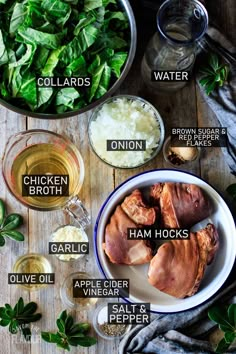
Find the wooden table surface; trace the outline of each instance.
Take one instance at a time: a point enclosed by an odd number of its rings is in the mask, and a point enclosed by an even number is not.
[[[66,276],[75,271],[86,271],[96,277],[100,276],[93,251],[92,240],[92,231],[95,220],[100,207],[111,191],[128,177],[145,170],[170,167],[164,162],[162,152],[147,165],[142,168],[130,170],[120,170],[109,167],[99,160],[90,149],[87,134],[87,123],[91,112],[63,120],[39,120],[18,115],[0,106],[0,157],[2,158],[5,145],[8,138],[15,133],[30,129],[45,129],[65,135],[73,141],[80,151],[85,163],[85,179],[80,196],[92,216],[92,225],[88,231],[89,238],[91,242],[90,253],[80,261],[70,264],[61,262],[51,255],[50,259],[56,274],[56,282],[54,286],[50,286],[37,292],[29,292],[22,290],[16,286],[7,284],[8,273],[12,271],[14,263],[19,256],[31,252],[41,253],[47,255],[49,237],[55,228],[70,221],[68,217],[62,211],[46,212],[39,212],[27,209],[11,196],[6,187],[1,174],[0,178],[0,196],[7,204],[8,212],[18,212],[24,216],[24,225],[21,230],[25,235],[25,242],[19,243],[7,239],[7,245],[0,250],[0,306],[8,302],[14,305],[21,295],[26,302],[30,300],[38,303],[39,309],[43,316],[41,320],[33,325],[33,343],[20,343],[19,336],[11,336],[6,328],[0,328],[0,354],[19,354],[46,354],[62,353],[54,345],[40,342],[40,331],[55,330],[55,321],[59,313],[64,309],[60,299],[59,290],[62,283]],[[138,33],[139,37],[136,59],[128,76],[117,93],[139,95],[149,100],[158,110],[163,118],[167,135],[171,127],[197,126],[204,127],[217,126],[217,122],[213,113],[209,110],[202,97],[197,86],[193,80],[182,90],[174,94],[162,96],[150,95],[143,87],[140,75],[140,61],[151,30],[145,32],[141,26]],[[194,165],[192,169],[186,169],[210,182],[216,189],[225,195],[225,188],[236,180],[230,172],[220,148],[203,149],[200,161]],[[95,354],[106,353],[113,354],[118,353],[118,341],[105,341],[99,338],[97,345],[89,349],[79,348],[72,350],[72,353]],[[80,321],[92,321],[93,310],[87,313],[77,313],[76,318]]]

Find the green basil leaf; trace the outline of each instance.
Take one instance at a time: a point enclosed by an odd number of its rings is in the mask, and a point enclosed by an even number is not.
[[[23,219],[21,215],[13,213],[13,214],[8,215],[4,221],[2,231],[14,230],[15,229],[23,224]]]
[[[87,333],[90,329],[90,324],[88,323],[79,323],[74,325],[73,325],[70,330],[70,336],[73,336],[74,334],[81,333]]]
[[[83,347],[89,347],[96,344],[97,342],[96,338],[88,336],[86,336],[82,338],[77,338],[77,341],[78,345],[82,346]]]
[[[212,67],[215,72],[218,69],[219,65],[219,60],[218,56],[214,53],[211,53],[209,61],[210,66]]]
[[[35,302],[31,302],[29,303],[24,307],[23,312],[22,314],[25,315],[31,315],[35,313],[37,309],[38,306],[37,305]]]
[[[216,86],[216,82],[215,81],[211,83],[207,86],[206,91],[207,95],[209,95],[215,90]]]
[[[9,311],[9,313],[12,317],[13,316],[15,315],[15,311],[12,309],[11,305],[10,305],[6,303],[5,306],[6,311]]]
[[[233,343],[236,337],[236,333],[232,332],[226,332],[224,336],[226,342],[230,344]]]
[[[13,231],[14,230],[10,231],[1,231],[1,235],[5,237],[8,237],[16,241],[24,241],[24,235],[18,231]]]
[[[41,319],[42,315],[39,313],[38,314],[30,315],[26,315],[20,314],[22,315],[17,316],[17,319],[22,321],[23,322],[27,324],[28,323],[35,322]]]
[[[78,339],[80,338],[73,337],[69,337],[68,339],[68,343],[73,346],[77,347],[79,344]]]
[[[14,312],[15,310],[17,316],[21,314],[23,312],[24,306],[24,302],[22,297],[20,297],[20,298],[14,309]]]
[[[231,304],[228,308],[228,317],[230,322],[235,328],[236,330],[236,304]]]
[[[0,326],[4,327],[10,325],[8,324],[12,321],[9,319],[4,319],[0,320]]]
[[[225,339],[226,338],[222,338],[222,339],[218,344],[215,350],[216,353],[222,353],[222,354],[226,352],[230,345],[230,343],[227,343]]]
[[[73,325],[74,321],[72,317],[73,316],[68,316],[65,322],[65,333],[67,334],[70,330]]]
[[[2,234],[0,234],[0,247],[3,247],[5,244],[5,240]]]
[[[60,314],[59,319],[60,319],[65,323],[67,316],[67,311],[65,310]]]
[[[58,328],[60,332],[65,333],[65,325],[64,321],[60,320],[62,319],[57,319],[56,323]]]
[[[68,351],[70,351],[70,348],[68,343],[66,342],[60,341],[62,342],[57,343],[57,347],[64,349]]]
[[[9,330],[12,334],[16,334],[17,333],[19,328],[18,323],[16,320],[12,320],[9,326]]]
[[[6,211],[4,202],[2,202],[4,201],[0,199],[0,226],[1,226],[4,220]]]
[[[41,336],[44,341],[51,343],[57,343],[61,341],[61,337],[57,334],[55,334],[48,332],[41,332]]]
[[[79,333],[71,334],[71,332],[68,338],[84,338],[86,335],[80,332]]]
[[[215,306],[208,311],[208,315],[210,319],[220,325],[228,328],[229,330],[230,331],[234,331],[234,326],[232,326],[228,317],[228,313],[226,308],[223,308]]]
[[[10,317],[9,314],[5,312],[7,311],[4,307],[0,307],[0,318],[3,319],[11,319],[11,315]]]

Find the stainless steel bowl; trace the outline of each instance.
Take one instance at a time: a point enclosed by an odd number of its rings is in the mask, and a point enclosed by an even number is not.
[[[124,67],[120,77],[115,82],[111,88],[99,99],[84,107],[80,109],[74,111],[70,111],[62,113],[44,113],[32,112],[32,111],[19,108],[7,102],[0,98],[0,104],[10,110],[20,114],[26,116],[42,119],[59,119],[71,117],[88,111],[94,108],[101,103],[115,92],[124,80],[128,73],[130,69],[134,59],[136,50],[137,40],[137,32],[135,19],[133,11],[130,5],[129,0],[119,0],[122,7],[126,13],[129,21],[130,31],[130,46],[127,60]]]

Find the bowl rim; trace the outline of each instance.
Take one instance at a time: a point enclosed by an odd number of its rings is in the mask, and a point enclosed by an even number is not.
[[[95,253],[96,261],[100,272],[106,280],[108,277],[101,263],[97,244],[98,234],[98,229],[101,217],[104,210],[108,203],[112,197],[119,189],[132,180],[142,175],[143,175],[160,171],[168,172],[172,172],[184,174],[191,176],[200,180],[213,189],[215,193],[219,195],[222,200],[224,206],[227,210],[231,216],[231,220],[236,228],[236,223],[229,208],[224,199],[223,195],[213,186],[201,177],[193,173],[178,169],[163,168],[159,169],[154,169],[142,172],[130,177],[117,186],[108,196],[105,201],[102,205],[100,209],[94,226],[93,235],[93,242]],[[186,308],[183,307],[182,309],[178,308],[173,311],[156,310],[150,309],[150,312],[156,314],[163,313],[163,314],[184,312],[197,307],[205,303],[218,293],[228,278],[235,262],[236,258],[236,248],[234,251],[234,260],[232,256],[229,268],[228,266],[227,273],[220,285],[220,286],[216,285],[216,290],[208,296],[203,300],[196,304],[191,305]],[[121,296],[124,301],[128,303],[134,303],[135,300],[131,300],[122,296]]]
[[[87,128],[89,143],[90,146],[95,155],[104,163],[108,166],[116,169],[127,170],[132,170],[137,168],[142,167],[149,163],[150,161],[156,157],[161,150],[165,139],[165,127],[164,122],[157,108],[151,103],[142,97],[140,96],[125,94],[116,95],[109,97],[103,102],[98,105],[91,114],[88,123]],[[102,158],[96,151],[94,146],[92,142],[90,131],[91,122],[94,121],[97,114],[102,108],[106,104],[108,104],[113,101],[118,99],[122,99],[124,98],[128,100],[139,101],[146,105],[154,111],[155,117],[158,122],[160,128],[160,132],[159,145],[153,151],[152,155],[146,161],[135,166],[130,167],[118,166],[110,163]]]
[[[101,103],[107,98],[111,96],[118,88],[122,83],[126,77],[131,67],[134,60],[136,51],[137,43],[137,29],[136,22],[133,10],[128,0],[117,0],[123,8],[128,18],[130,29],[130,45],[128,55],[123,69],[120,76],[103,96],[97,100],[80,109],[74,111],[70,111],[62,113],[49,113],[31,112],[30,110],[19,108],[0,98],[0,105],[8,109],[13,112],[17,113],[21,115],[33,118],[42,119],[61,119],[73,117],[77,116],[90,110],[94,108]]]
[[[98,318],[100,312],[104,307],[108,307],[108,305],[109,301],[104,301],[99,303],[94,312],[93,321],[93,325],[94,329],[98,335],[102,338],[106,340],[111,340],[122,339],[125,335],[129,333],[132,327],[132,325],[127,323],[125,332],[121,335],[109,336],[102,332],[99,327]],[[110,299],[105,299],[108,300]],[[118,301],[117,303],[119,303]]]

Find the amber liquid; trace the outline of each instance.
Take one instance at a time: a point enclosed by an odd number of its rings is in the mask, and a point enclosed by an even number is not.
[[[21,256],[17,261],[13,268],[14,273],[25,273],[29,274],[34,273],[52,273],[52,269],[51,265],[48,260],[44,256],[37,254],[30,254],[22,256]],[[21,284],[20,286],[28,290],[37,290],[46,286],[48,286],[45,284]]]
[[[24,204],[37,209],[45,209],[49,210],[58,209],[64,206],[69,198],[77,194],[81,188],[80,181],[80,167],[76,156],[59,146],[47,143],[43,143],[30,146],[21,151],[15,159],[12,166],[11,175],[13,192]],[[69,196],[27,196],[29,197],[22,196],[22,175],[69,175]]]

